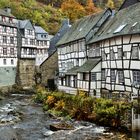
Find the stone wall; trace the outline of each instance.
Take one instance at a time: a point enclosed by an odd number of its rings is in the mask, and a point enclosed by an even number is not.
[[[7,86],[11,86],[11,85],[15,84],[16,72],[16,67],[0,67],[0,87]]]
[[[41,84],[43,85],[47,85],[48,83],[48,79],[55,79],[56,77],[56,71],[58,71],[58,58],[57,51],[56,51],[48,57],[40,66],[41,76]]]
[[[17,72],[16,83],[21,86],[26,87],[33,87],[31,86],[35,85],[35,60],[33,59],[19,59],[18,62],[17,68]]]

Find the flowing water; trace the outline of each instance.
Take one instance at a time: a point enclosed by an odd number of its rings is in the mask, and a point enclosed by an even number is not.
[[[117,140],[116,137],[121,140],[126,139],[127,139],[126,135],[125,134],[121,134],[118,132],[110,132],[109,133],[108,128],[101,127],[89,122],[75,121],[73,120],[67,122],[71,124],[76,128],[73,130],[66,130],[54,131],[54,132],[50,130],[50,125],[58,123],[62,120],[59,118],[55,118],[51,116],[46,112],[46,113],[43,112],[42,107],[41,105],[33,103],[32,98],[30,95],[18,95],[14,94],[10,96],[12,97],[5,98],[5,99],[0,101],[0,140],[100,140],[109,140],[113,138],[115,139],[113,140]]]

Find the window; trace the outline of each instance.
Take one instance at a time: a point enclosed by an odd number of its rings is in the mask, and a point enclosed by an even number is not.
[[[115,77],[115,70],[111,70],[110,77],[111,75],[110,79],[111,77],[111,82],[115,82],[116,78]]]
[[[96,73],[91,73],[91,81],[96,81],[97,80],[97,76]]]
[[[83,73],[83,81],[89,80],[89,74],[87,73]]]
[[[140,84],[140,71],[133,71],[133,82],[136,84]]]
[[[76,59],[76,66],[79,66],[79,59]]]
[[[30,45],[34,45],[34,40],[32,39],[30,39]]]
[[[28,35],[32,35],[32,30],[28,29],[27,32]]]
[[[14,60],[12,58],[11,60],[11,65],[15,64],[14,63]]]
[[[131,46],[133,47],[132,50],[132,58],[134,59],[138,59],[139,57],[139,51],[137,46]]]
[[[24,48],[24,53],[26,56],[27,52],[27,48]]]
[[[123,53],[122,52],[122,48],[118,48],[118,59],[122,59]]]
[[[5,36],[3,36],[3,43],[7,43],[7,37]]]
[[[5,22],[6,22],[6,18],[3,16],[2,17],[2,21]]]
[[[25,44],[28,45],[28,40],[29,39],[25,38]]]
[[[102,71],[101,75],[102,81],[105,81],[105,69],[102,69]]]
[[[124,83],[124,75],[122,70],[118,70],[118,79],[119,83]]]
[[[10,55],[14,55],[14,48],[10,48]]]
[[[6,63],[6,59],[3,59],[3,64],[6,65],[7,61]]]
[[[43,38],[43,35],[41,35],[41,38]]]
[[[7,48],[3,48],[3,55],[7,55]]]
[[[10,30],[11,33],[14,33],[14,28],[11,27]]]
[[[10,37],[10,44],[14,44],[14,37]]]
[[[3,32],[6,32],[6,26],[3,26]]]
[[[9,23],[13,23],[13,19],[11,18],[9,18]]]
[[[39,41],[37,39],[37,44],[39,47]]]
[[[115,55],[113,51],[114,50],[111,50],[110,55],[110,59],[113,60],[114,60],[114,55]]]
[[[102,60],[106,60],[106,56],[105,51],[102,51]]]

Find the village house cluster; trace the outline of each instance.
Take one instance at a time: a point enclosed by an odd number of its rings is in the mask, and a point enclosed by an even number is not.
[[[114,11],[110,9],[107,9],[99,14],[88,16],[76,21],[63,37],[60,40],[57,44],[58,56],[59,77],[58,80],[58,89],[66,92],[76,94],[77,90],[81,90],[85,91],[90,95],[97,97],[120,97],[124,96],[130,99],[135,97],[139,94],[140,76],[140,0],[125,0],[124,2],[118,11]]]
[[[19,20],[11,14],[11,10],[10,8],[0,9],[0,86],[8,86],[17,83],[23,86],[29,86],[34,84],[34,80],[35,66],[39,66],[48,56],[48,51],[50,44],[50,37],[48,34],[42,27],[33,25],[30,20]]]

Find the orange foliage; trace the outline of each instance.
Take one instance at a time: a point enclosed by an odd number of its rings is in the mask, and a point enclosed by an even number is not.
[[[75,0],[67,0],[62,3],[61,8],[65,15],[72,21],[73,21],[84,16],[85,15],[85,11],[84,7]]]
[[[87,3],[85,8],[87,16],[88,15],[89,15],[100,12],[102,10],[99,8],[95,7],[94,2],[93,4],[93,0],[87,0]]]

